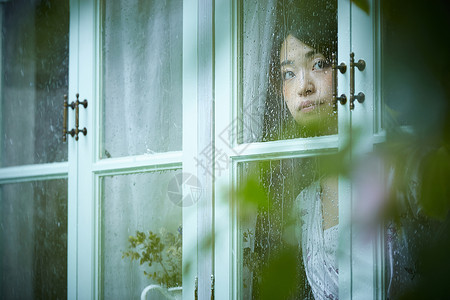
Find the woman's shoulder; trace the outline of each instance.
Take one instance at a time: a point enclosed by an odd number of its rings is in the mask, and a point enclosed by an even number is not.
[[[294,206],[296,210],[299,217],[304,217],[307,213],[307,212],[313,208],[315,201],[317,201],[319,193],[320,193],[320,181],[316,180],[309,185],[300,192],[296,198]]]

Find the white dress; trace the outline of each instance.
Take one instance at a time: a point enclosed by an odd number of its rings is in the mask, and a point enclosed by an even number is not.
[[[310,285],[315,299],[338,299],[338,273],[339,273],[336,256],[338,243],[338,225],[332,227],[324,231],[323,225],[320,185],[319,181],[316,181],[300,193],[296,200],[296,206],[298,213],[298,219],[301,223],[298,227],[297,234],[300,242],[307,279]]]

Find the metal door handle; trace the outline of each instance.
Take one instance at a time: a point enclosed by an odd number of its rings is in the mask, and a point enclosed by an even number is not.
[[[337,101],[339,101],[341,105],[344,105],[347,101],[347,97],[343,93],[342,95],[338,97],[337,94],[337,70],[339,70],[343,75],[346,71],[347,67],[344,62],[339,65],[337,65],[337,61],[336,54],[332,52],[332,89],[333,93],[332,100],[334,108],[337,108]]]
[[[75,110],[75,102],[68,104],[68,98],[66,94],[64,96],[64,101],[63,120],[63,142],[67,142],[66,141],[67,134],[69,134],[73,137],[75,135],[75,131],[76,130],[72,129],[69,131],[67,131],[67,123],[68,107],[71,107],[73,111],[74,108]]]
[[[80,104],[83,105],[84,109],[85,107],[86,109],[88,104],[86,98],[84,101],[80,102],[79,99],[79,95],[77,92],[76,96],[77,100],[76,101],[76,105],[75,124],[75,140],[78,141],[78,135],[81,131],[86,137],[87,133],[87,129],[85,127],[81,130],[79,130],[79,106]]]
[[[66,142],[66,138],[69,133],[73,138],[75,135],[75,140],[78,141],[78,136],[80,132],[84,134],[86,137],[87,133],[87,129],[85,128],[84,127],[81,131],[79,128],[79,105],[81,105],[85,108],[87,108],[88,103],[86,99],[85,100],[80,102],[79,99],[79,95],[77,92],[76,97],[76,102],[71,102],[69,105],[67,95],[64,95],[64,99],[63,122],[63,142]],[[69,131],[67,129],[67,123],[68,107],[72,108],[73,111],[75,108],[75,128],[74,128]]]
[[[350,110],[353,110],[355,106],[354,102],[356,99],[359,103],[363,103],[365,99],[365,95],[363,92],[359,92],[356,96],[355,93],[355,66],[360,71],[366,70],[365,69],[366,65],[365,61],[361,59],[357,62],[355,64],[354,56],[354,52],[350,53]]]

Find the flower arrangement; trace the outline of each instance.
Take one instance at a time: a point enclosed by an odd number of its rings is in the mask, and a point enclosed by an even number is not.
[[[140,265],[148,265],[149,271],[144,270],[144,274],[149,278],[157,282],[161,285],[167,287],[174,287],[181,286],[182,282],[182,227],[180,226],[175,234],[168,232],[165,228],[161,228],[159,233],[155,233],[151,231],[145,232],[136,231],[136,235],[128,237],[129,246],[128,250],[123,253],[122,258],[128,258],[132,261],[138,261]]]

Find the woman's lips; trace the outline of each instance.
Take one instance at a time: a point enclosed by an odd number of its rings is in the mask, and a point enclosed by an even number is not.
[[[321,104],[323,104],[319,101],[317,101],[305,100],[300,103],[300,107],[299,107],[301,111],[306,112],[314,110],[315,108]]]

